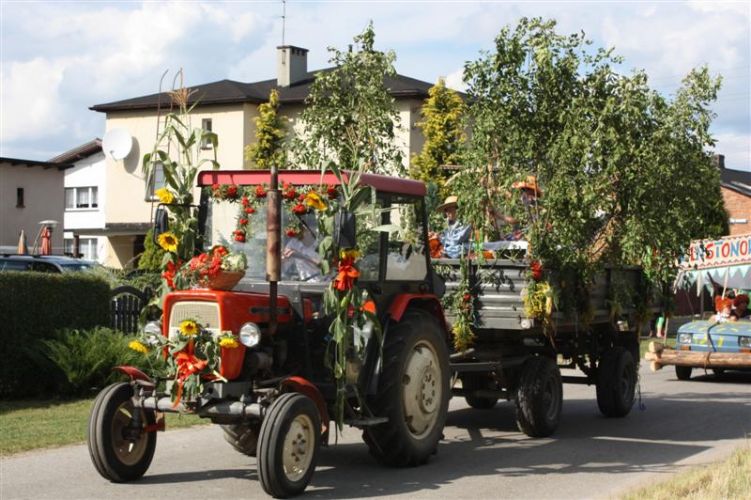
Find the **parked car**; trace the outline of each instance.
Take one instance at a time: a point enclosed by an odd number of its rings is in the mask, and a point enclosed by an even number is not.
[[[92,261],[83,260],[65,256],[47,255],[42,256],[36,255],[16,255],[4,254],[0,256],[0,271],[33,271],[40,272],[57,273],[81,271],[93,269],[97,264]]]
[[[716,323],[712,321],[695,321],[680,327],[677,337],[677,352],[675,369],[677,378],[681,380],[689,380],[693,367],[702,368],[706,365],[716,374],[720,374],[727,369],[736,369],[749,368],[751,364],[751,321],[743,319],[735,322]],[[691,358],[692,354],[696,359]]]

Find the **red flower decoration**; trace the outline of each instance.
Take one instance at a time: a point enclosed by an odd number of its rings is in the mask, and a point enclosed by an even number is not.
[[[305,200],[305,196],[304,194],[300,194],[297,198],[299,202],[303,202]]]
[[[251,214],[255,213],[256,209],[251,206],[247,206],[244,211],[245,211],[246,214]]]
[[[466,303],[470,302],[471,298],[471,296],[469,293],[465,293],[462,298],[464,300],[462,301]]]
[[[238,220],[238,224],[242,226],[244,226],[248,224],[249,220],[245,218],[242,218]]]
[[[296,237],[298,234],[297,230],[293,228],[287,228],[286,231],[286,235],[289,237]]]
[[[238,186],[236,185],[231,185],[227,187],[226,195],[228,199],[236,199],[238,196]]]
[[[295,187],[290,184],[291,183],[286,182],[284,183],[283,192],[283,197],[288,200],[294,200],[297,195]]]
[[[359,277],[360,273],[354,266],[354,259],[350,258],[345,258],[339,261],[338,274],[333,281],[332,285],[336,290],[343,291],[347,291],[351,289],[355,280]]]
[[[530,264],[530,270],[532,277],[535,281],[540,281],[543,277],[543,269],[541,264],[539,260],[533,260]]]
[[[337,187],[332,185],[328,185],[326,189],[326,192],[329,199],[336,199],[338,196],[338,192]]]
[[[233,232],[234,236],[234,240],[238,242],[245,242],[246,240],[246,236],[245,232],[240,230],[237,230]]]
[[[248,197],[244,195],[241,200],[242,206],[245,207],[249,207],[250,205],[250,201]]]
[[[256,198],[266,198],[267,194],[267,192],[264,187],[263,185],[257,185],[255,189],[255,194]]]
[[[167,262],[166,270],[162,274],[162,276],[167,282],[168,287],[173,290],[175,289],[174,279],[178,269],[179,269],[181,263],[178,259],[178,263],[176,264],[172,261]]]
[[[304,204],[298,203],[292,207],[292,211],[294,214],[301,215],[307,213],[307,208]]]
[[[221,186],[217,183],[213,183],[211,187],[212,191],[213,191],[216,193],[221,190]]]

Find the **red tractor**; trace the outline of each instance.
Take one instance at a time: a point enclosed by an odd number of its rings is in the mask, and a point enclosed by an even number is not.
[[[326,361],[331,342],[330,327],[332,319],[324,312],[323,298],[332,276],[316,269],[279,229],[286,226],[285,215],[268,229],[264,209],[259,209],[246,240],[230,245],[248,256],[248,269],[240,282],[229,291],[196,288],[167,294],[161,320],[145,325],[145,331],[166,337],[177,335],[180,323],[190,317],[211,332],[231,332],[240,347],[222,350],[218,376],[204,379],[201,392],[176,404],[164,381],[130,367],[118,367],[131,381],[108,386],[97,397],[89,420],[88,445],[94,466],[103,477],[114,482],[132,481],[144,475],[151,463],[164,412],[189,412],[222,425],[228,443],[240,452],[257,458],[259,480],[266,492],[278,498],[300,494],[311,480],[319,447],[327,444],[337,399],[337,380]],[[442,291],[433,271],[427,244],[425,186],[421,182],[363,173],[359,184],[370,187],[372,213],[382,228],[409,219],[413,228],[411,241],[398,231],[364,231],[359,221],[344,230],[360,250],[358,286],[367,292],[381,332],[372,324],[355,330],[355,345],[361,362],[348,365],[343,424],[362,428],[365,443],[380,462],[393,466],[414,466],[424,463],[436,450],[445,423],[450,395],[449,333],[438,296]],[[336,186],[338,177],[316,171],[285,171],[278,174],[261,171],[209,171],[198,174],[202,195],[198,208],[199,247],[206,248],[231,240],[235,214],[211,203],[210,186],[274,186]],[[267,281],[267,238],[280,238],[274,251],[281,257],[280,280]],[[302,220],[302,225],[316,238],[315,222]]]

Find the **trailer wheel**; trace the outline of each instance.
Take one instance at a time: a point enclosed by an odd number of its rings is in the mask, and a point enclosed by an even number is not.
[[[321,425],[319,412],[314,402],[305,395],[298,393],[287,393],[282,395],[272,403],[262,423],[258,440],[257,455],[258,476],[265,492],[276,498],[286,498],[302,493],[310,481],[316,466],[317,453],[320,446]]]
[[[676,364],[675,369],[676,377],[680,380],[684,381],[690,379],[692,374],[692,367],[688,366],[677,366]]]
[[[465,399],[468,405],[472,407],[472,408],[485,410],[494,408],[499,398],[477,396],[469,394],[472,391],[480,389],[487,389],[490,379],[487,375],[475,374],[466,374],[462,376],[462,385],[465,392]]]
[[[630,352],[621,347],[614,347],[605,352],[598,365],[596,391],[598,407],[603,415],[607,417],[624,417],[629,413],[634,403],[636,382],[637,375],[634,361]]]
[[[141,428],[131,428],[132,418],[135,410],[131,399],[133,395],[133,387],[127,383],[116,383],[107,387],[100,392],[95,401],[89,418],[87,440],[90,457],[100,475],[111,482],[125,482],[137,479],[144,475],[149,467],[153,457],[157,440],[156,432],[144,432],[144,426],[156,423],[154,411],[141,410]]]
[[[377,394],[368,403],[375,415],[389,418],[388,423],[366,428],[363,437],[372,455],[383,464],[396,467],[413,466],[425,463],[436,450],[445,424],[450,396],[448,354],[444,333],[434,317],[422,311],[413,309],[406,312],[403,318],[386,333],[383,351],[382,367]]]
[[[243,424],[223,425],[221,426],[224,432],[224,439],[237,451],[251,457],[255,457],[256,455],[260,424],[256,423],[241,423]]]
[[[559,368],[553,360],[542,356],[535,356],[529,358],[523,365],[516,393],[516,419],[519,430],[531,437],[545,437],[551,435],[556,429],[559,423],[562,407],[562,382]]]

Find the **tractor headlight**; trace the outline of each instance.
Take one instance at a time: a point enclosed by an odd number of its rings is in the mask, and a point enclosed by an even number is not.
[[[746,348],[751,348],[751,337],[740,336],[738,339],[739,347]]]
[[[678,336],[678,343],[681,344],[690,344],[692,340],[692,334],[690,333],[679,333]]]
[[[239,337],[240,343],[249,348],[251,348],[259,344],[261,337],[261,331],[259,327],[255,323],[250,322],[243,324],[239,331]]]

